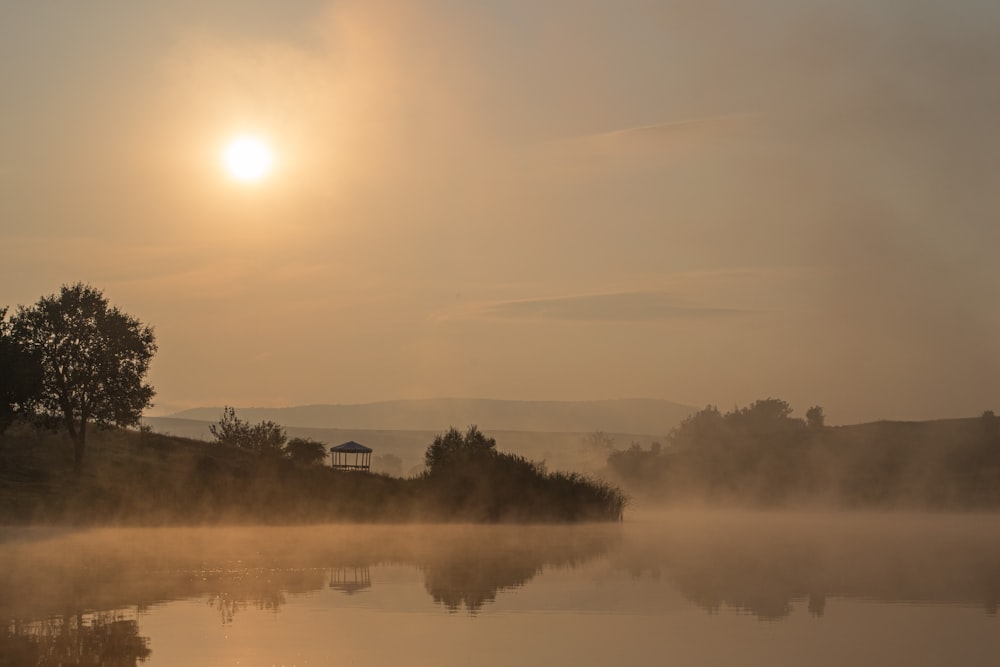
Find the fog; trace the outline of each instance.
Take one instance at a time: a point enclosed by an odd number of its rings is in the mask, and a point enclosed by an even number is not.
[[[1000,596],[1000,519],[991,515],[888,513],[816,513],[679,510],[639,512],[623,525],[495,526],[418,525],[124,529],[2,529],[0,547],[0,618],[25,621],[71,610],[96,611],[147,606],[175,599],[204,598],[218,607],[225,622],[246,606],[279,610],[289,597],[344,582],[360,570],[397,564],[421,571],[426,593],[444,608],[474,614],[489,608],[496,598],[526,586],[539,574],[555,569],[594,568],[605,577],[617,571],[637,580],[666,580],[689,601],[711,612],[730,607],[772,621],[791,615],[793,602],[805,600],[810,613],[822,616],[827,599],[851,598],[884,601],[973,605],[995,615]]]
[[[413,524],[385,526],[335,525],[299,527],[117,528],[84,530],[0,528],[0,559],[5,565],[0,586],[0,617],[7,619],[41,618],[73,608],[88,611],[147,605],[172,599],[209,596],[225,618],[246,605],[278,609],[287,595],[312,590],[333,582],[331,570],[365,568],[394,564],[419,568],[424,574],[427,593],[447,608],[476,612],[501,590],[522,587],[544,568],[569,567],[607,553],[622,542],[619,525],[554,528],[550,526],[492,526]]]
[[[882,665],[895,660],[922,666],[953,658],[965,665],[990,665],[997,647],[996,617],[1000,592],[1000,520],[995,515],[887,513],[820,513],[678,510],[634,513],[624,524],[542,526],[420,525],[321,525],[294,527],[0,529],[0,654],[19,665],[135,665],[139,664],[262,665],[299,660],[321,662],[348,655],[355,665],[409,660],[415,664],[467,664],[470,655],[487,665],[547,663],[553,651],[579,665],[604,665],[615,656],[629,664],[645,664],[671,656],[691,663],[740,661],[744,664]]]
[[[916,422],[883,422],[837,427],[824,426],[821,408],[813,408],[809,419],[791,417],[791,408],[781,400],[767,399],[724,413],[711,405],[685,420],[664,441],[645,445],[638,442],[610,453],[606,473],[641,501],[667,505],[692,503],[739,507],[826,508],[994,511],[1000,504],[1000,423],[991,411],[971,419]]]
[[[988,614],[996,614],[1000,595],[1000,570],[994,558],[1000,553],[1000,537],[995,529],[1000,524],[994,515],[968,515],[907,513],[757,512],[706,510],[641,512],[634,521],[642,529],[632,532],[633,539],[611,558],[614,563],[637,577],[665,577],[686,597],[707,610],[735,608],[763,619],[780,619],[792,614],[792,602],[805,600],[810,613],[822,617],[828,599],[849,598],[897,602],[949,603],[981,606]]]

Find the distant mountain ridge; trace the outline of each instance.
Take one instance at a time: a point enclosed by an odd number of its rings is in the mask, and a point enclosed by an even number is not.
[[[444,431],[450,426],[461,428],[474,424],[484,431],[497,430],[547,432],[588,432],[599,431],[664,436],[686,417],[696,412],[697,408],[660,399],[619,399],[584,401],[517,401],[513,400],[441,398],[387,401],[359,404],[293,406],[280,408],[236,407],[237,416],[249,421],[271,420],[284,426],[319,428]],[[222,414],[222,406],[187,409],[168,416],[172,418],[216,422]]]

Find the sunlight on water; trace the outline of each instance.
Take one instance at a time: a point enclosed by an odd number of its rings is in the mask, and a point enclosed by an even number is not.
[[[992,665],[1000,647],[997,607],[1000,583],[1000,518],[984,516],[730,514],[689,512],[645,517],[613,526],[334,526],[279,528],[124,529],[81,531],[3,530],[0,545],[0,611],[6,622],[0,652],[11,665],[159,665],[469,665],[747,664],[762,665]]]

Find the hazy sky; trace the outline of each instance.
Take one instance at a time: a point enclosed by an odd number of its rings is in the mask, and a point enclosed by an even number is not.
[[[160,349],[149,375],[158,392],[154,414],[197,405],[280,405],[445,396],[527,399],[583,399],[646,396],[725,408],[770,396],[785,398],[802,414],[811,404],[823,404],[831,422],[969,416],[1000,407],[1000,84],[1000,5],[992,0],[528,1],[186,2],[66,1],[0,3],[0,305],[28,304],[77,280],[102,289],[112,302],[155,327]],[[234,183],[218,165],[225,141],[243,131],[268,138],[277,159],[271,177],[256,185]]]

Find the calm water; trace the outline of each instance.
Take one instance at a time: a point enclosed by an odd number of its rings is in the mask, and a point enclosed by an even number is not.
[[[84,531],[0,529],[0,613],[6,625],[0,637],[0,665],[486,665],[996,665],[1000,651],[1000,517],[972,516],[732,514],[688,512],[633,518],[621,525],[534,527],[430,526],[335,526],[280,528],[125,529]]]

